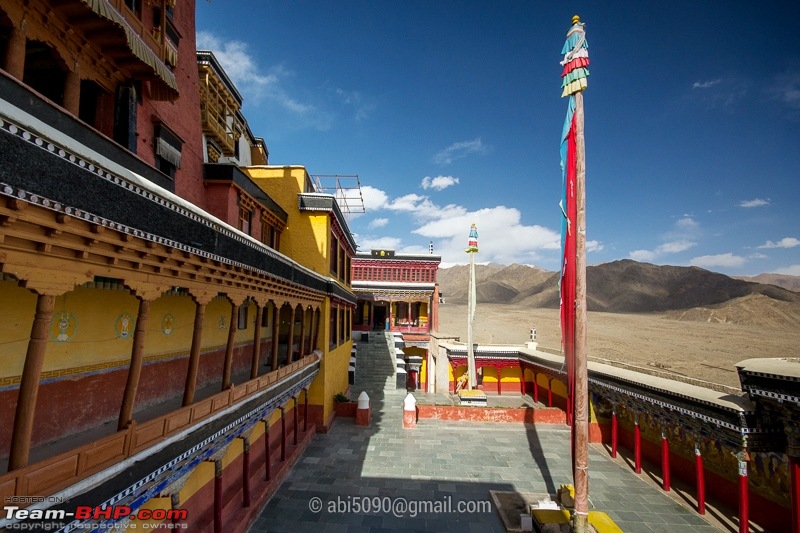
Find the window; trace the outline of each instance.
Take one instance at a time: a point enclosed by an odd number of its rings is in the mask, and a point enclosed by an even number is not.
[[[252,219],[252,211],[245,205],[240,201],[238,220],[238,229],[245,233],[250,234],[250,230]]]
[[[331,235],[330,260],[330,271],[332,276],[336,277],[337,273],[337,269],[339,264],[339,255],[338,257],[339,249],[338,240],[335,236]]]
[[[156,128],[154,141],[155,147],[156,162],[159,170],[174,180],[176,170],[180,168],[181,164],[181,153],[183,141],[163,124],[157,123]]]
[[[338,314],[338,308],[332,307],[330,311],[330,339],[329,344],[331,349],[337,346],[337,342],[338,334],[337,336]]]

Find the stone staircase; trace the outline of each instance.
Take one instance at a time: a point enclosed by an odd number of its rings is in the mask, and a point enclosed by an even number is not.
[[[392,336],[384,332],[369,332],[369,342],[353,342],[357,349],[355,376],[355,384],[351,386],[350,393],[351,399],[356,400],[361,392],[365,390],[370,399],[373,413],[381,418],[402,418],[402,402],[407,393],[405,389],[396,389],[396,359],[394,349],[394,340]]]

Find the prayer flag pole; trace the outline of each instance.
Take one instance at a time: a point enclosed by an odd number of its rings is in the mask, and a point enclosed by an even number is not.
[[[468,356],[468,390],[473,390],[476,385],[476,372],[475,357],[473,345],[473,326],[476,303],[476,291],[475,268],[474,256],[478,251],[478,236],[476,224],[472,223],[469,235],[468,246],[464,251],[470,255],[470,274],[468,304],[468,327],[467,334]]]
[[[563,49],[562,96],[570,97],[561,150],[565,185],[565,205],[561,204],[566,218],[565,230],[561,232],[565,242],[564,259],[562,266],[562,327],[565,358],[567,362],[570,403],[573,410],[573,470],[575,493],[575,503],[573,519],[573,532],[584,533],[588,531],[588,384],[586,343],[587,333],[586,280],[586,230],[584,106],[582,91],[587,87],[588,67],[588,45],[585,38],[585,26],[577,15],[573,17]]]

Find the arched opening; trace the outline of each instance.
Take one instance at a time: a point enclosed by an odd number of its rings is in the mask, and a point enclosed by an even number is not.
[[[25,70],[24,71],[23,82],[42,95],[59,105],[63,105],[64,99],[64,87],[68,68],[54,48],[43,42],[29,39],[26,44]]]

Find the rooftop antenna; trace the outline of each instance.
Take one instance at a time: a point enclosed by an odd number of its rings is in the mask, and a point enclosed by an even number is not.
[[[432,254],[433,254],[434,250],[433,241],[430,241],[429,244],[429,253]]]

